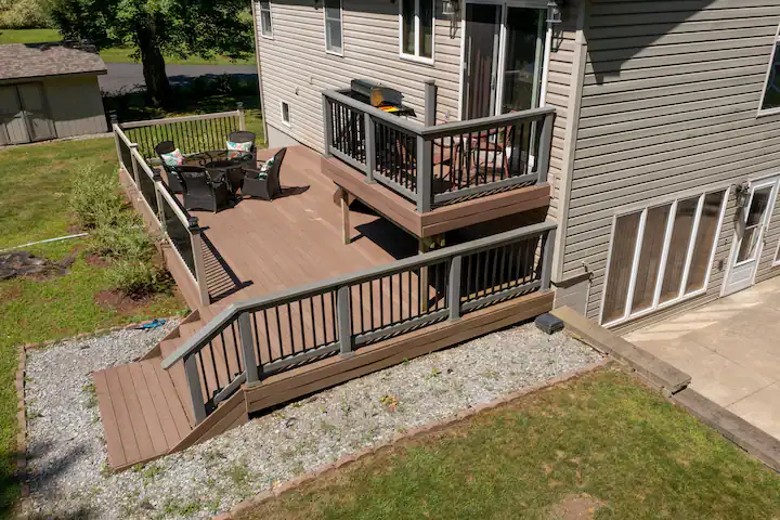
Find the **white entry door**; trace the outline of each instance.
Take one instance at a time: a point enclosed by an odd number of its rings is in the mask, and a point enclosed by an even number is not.
[[[780,177],[775,177],[753,183],[747,205],[740,213],[738,217],[731,254],[728,272],[724,282],[722,293],[726,295],[748,288],[754,284],[755,276],[762,250],[766,226],[771,216],[772,209],[775,205]]]

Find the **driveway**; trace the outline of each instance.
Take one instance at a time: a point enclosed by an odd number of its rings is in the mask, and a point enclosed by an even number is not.
[[[173,85],[187,83],[200,76],[209,75],[219,75],[228,74],[236,76],[244,76],[257,80],[257,67],[249,65],[167,65],[166,69],[169,79]],[[102,91],[111,93],[122,90],[129,91],[145,86],[141,64],[107,63],[108,74],[99,77],[100,87]]]
[[[771,435],[780,441],[780,278],[776,278],[663,322],[629,334],[625,339],[650,352],[692,376],[691,388]]]

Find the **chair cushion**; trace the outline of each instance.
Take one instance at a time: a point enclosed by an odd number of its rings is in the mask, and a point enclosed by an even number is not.
[[[238,142],[227,141],[226,143],[228,155],[228,158],[235,158],[240,157],[252,151],[253,143],[251,142],[244,142],[236,143]]]
[[[160,156],[164,163],[169,166],[181,166],[184,161],[184,157],[180,150],[177,148],[170,153],[162,154]]]

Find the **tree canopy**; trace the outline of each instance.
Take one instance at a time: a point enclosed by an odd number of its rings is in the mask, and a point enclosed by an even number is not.
[[[136,56],[142,61],[147,90],[154,103],[162,104],[170,97],[170,88],[165,71],[164,55],[184,57],[196,55],[206,58],[219,54],[235,59],[242,58],[253,51],[251,18],[246,0],[51,0],[50,9],[52,19],[65,38],[89,41],[100,49],[118,46],[135,48]]]

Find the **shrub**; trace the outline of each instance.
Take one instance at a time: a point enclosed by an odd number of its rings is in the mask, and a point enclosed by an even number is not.
[[[51,27],[52,23],[47,10],[46,0],[0,0],[0,27],[8,29],[23,29],[47,27]]]
[[[115,261],[109,273],[109,280],[113,287],[132,297],[140,297],[156,293],[167,292],[173,284],[169,273],[150,260],[130,259],[120,259]]]
[[[70,199],[70,209],[74,214],[79,225],[86,230],[96,229],[98,222],[109,223],[118,218],[125,211],[124,202],[120,194],[118,180],[113,172],[99,169],[92,165],[87,165],[77,170],[73,180],[73,187]]]

